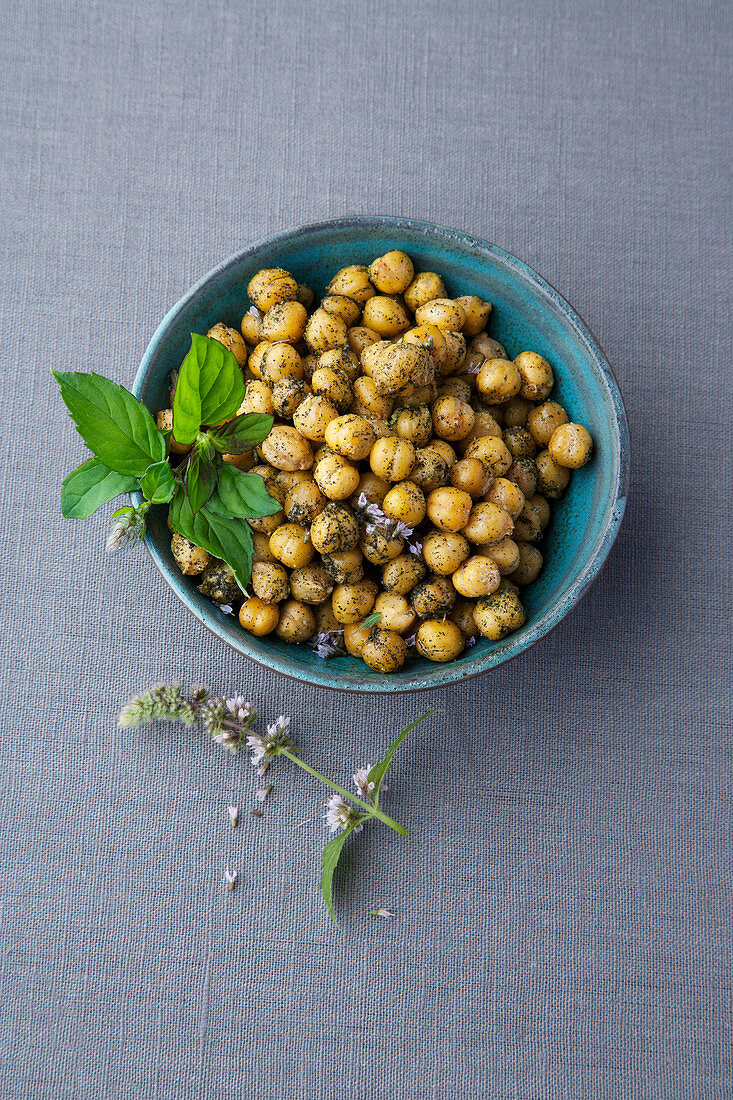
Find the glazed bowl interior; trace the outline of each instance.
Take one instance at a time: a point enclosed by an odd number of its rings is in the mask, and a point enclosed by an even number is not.
[[[552,396],[566,408],[572,420],[585,424],[596,442],[592,463],[573,473],[569,490],[553,508],[551,526],[542,546],[545,563],[537,581],[521,593],[528,617],[524,627],[499,643],[482,639],[454,662],[442,665],[411,657],[399,673],[383,677],[350,656],[321,659],[307,646],[291,646],[272,636],[256,639],[196,591],[194,580],[180,575],[171,554],[165,509],[152,514],[146,542],[165,579],[196,617],[235,650],[265,667],[312,684],[349,691],[378,692],[436,687],[483,672],[519,653],[545,635],[573,607],[595,577],[609,551],[623,515],[627,487],[628,433],[621,397],[603,353],[584,323],[553,288],[518,260],[494,246],[452,230],[403,219],[366,217],[339,220],[278,234],[234,256],[201,280],[164,318],[146,351],[133,390],[153,412],[168,405],[169,376],[189,350],[191,333],[205,333],[218,320],[237,328],[248,305],[245,287],[258,268],[284,267],[312,288],[318,298],[337,269],[350,263],[368,264],[376,255],[398,248],[410,254],[417,270],[434,270],[443,277],[449,296],[473,293],[495,304],[487,332],[506,346],[510,357],[525,349],[540,352],[552,364],[556,381]]]

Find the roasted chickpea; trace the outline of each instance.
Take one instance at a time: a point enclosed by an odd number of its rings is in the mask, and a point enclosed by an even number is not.
[[[269,534],[253,531],[252,535],[253,545],[253,563],[262,562],[275,563],[276,561],[269,548]]]
[[[485,361],[477,377],[477,387],[479,391],[489,403],[501,403],[509,400],[519,393],[522,382],[522,376],[517,366],[509,360],[498,358],[493,358]]]
[[[370,635],[372,627],[363,627],[363,620],[352,623],[344,624],[344,643],[348,653],[355,657],[360,657],[364,646]]]
[[[535,493],[537,484],[537,468],[534,459],[525,458],[527,459],[515,459],[512,465],[505,475],[507,479],[518,486],[526,498],[530,497]]]
[[[465,323],[465,313],[463,308],[458,302],[445,298],[437,298],[420,305],[415,311],[415,320],[418,325],[433,324],[445,332],[453,332],[460,331]]]
[[[298,407],[310,391],[306,383],[302,380],[292,377],[286,377],[279,380],[274,386],[272,392],[272,403],[275,413],[284,418],[291,418]]]
[[[435,444],[419,449],[415,453],[415,462],[409,479],[419,486],[424,493],[428,493],[435,489],[448,483],[449,479],[450,464]]]
[[[237,413],[260,413],[273,416],[275,411],[272,400],[272,389],[263,380],[251,380],[247,382],[243,401]]]
[[[542,527],[538,509],[527,500],[521,511],[514,521],[514,538],[518,543],[538,541],[542,536]]]
[[[466,598],[462,598],[457,600],[449,614],[449,619],[457,625],[466,639],[475,637],[477,630],[473,617],[473,609],[475,605],[475,600]]]
[[[296,343],[303,337],[308,317],[306,309],[298,301],[287,301],[275,304],[268,311],[263,319],[261,327],[261,338],[273,341],[283,341],[291,344]]]
[[[255,347],[250,353],[248,361],[248,370],[256,380],[261,378],[261,362],[265,352],[270,346],[270,342],[263,340],[255,346]]]
[[[208,331],[207,336],[216,340],[233,353],[237,361],[238,365],[242,368],[246,365],[248,354],[247,347],[243,338],[237,330],[219,322]]]
[[[517,485],[505,478],[500,477],[495,479],[491,487],[483,497],[484,502],[492,502],[503,508],[514,519],[518,516],[524,506],[525,500],[524,495]]]
[[[485,548],[483,552],[492,560],[495,562],[502,576],[513,573],[520,563],[520,557],[519,544],[511,538],[506,538],[500,542]]]
[[[426,572],[425,564],[418,558],[408,553],[400,555],[383,567],[381,576],[384,589],[399,595],[406,595],[422,580]]]
[[[457,532],[463,529],[469,518],[473,502],[469,494],[453,487],[441,487],[432,491],[427,498],[427,516],[434,525],[442,530]]]
[[[352,405],[354,394],[352,385],[347,375],[342,371],[326,367],[319,367],[313,374],[311,380],[311,386],[314,394],[325,398],[341,413],[345,413]]]
[[[377,596],[373,611],[382,614],[379,623],[380,628],[395,631],[400,634],[404,634],[412,628],[416,621],[416,614],[404,596],[397,595],[393,593],[382,592]]]
[[[381,338],[379,334],[364,326],[354,326],[348,330],[347,339],[348,345],[359,358],[367,347],[373,344],[381,342]]]
[[[515,397],[503,405],[504,422],[505,428],[516,427],[528,427],[528,415],[533,408],[532,404],[524,398],[520,397]]]
[[[281,489],[284,495],[282,501],[283,505],[288,492],[297,485],[308,483],[313,483],[313,479],[311,471],[302,470],[300,471],[280,471],[275,471],[275,482]]]
[[[414,610],[420,618],[432,617],[449,611],[455,601],[456,591],[450,579],[444,576],[432,576],[415,587],[412,591],[410,601]]]
[[[314,373],[318,369],[319,357],[316,353],[310,352],[306,354],[301,354],[303,365],[303,374],[304,380],[310,384]]]
[[[470,349],[479,353],[486,359],[499,358],[506,359],[507,355],[506,350],[500,342],[490,337],[484,332],[481,332],[472,338],[469,345]]]
[[[432,408],[432,419],[435,435],[448,441],[464,439],[474,427],[475,414],[470,405],[453,396],[443,396],[436,400]]]
[[[283,378],[289,377],[302,379],[304,374],[301,356],[293,346],[287,343],[280,342],[268,344],[263,353],[259,365],[261,379],[269,386],[272,387]]]
[[[295,485],[289,489],[285,498],[284,507],[285,515],[288,522],[308,526],[313,520],[326,506],[329,500],[314,481],[306,481]]]
[[[275,558],[289,568],[294,569],[307,565],[312,559],[314,551],[307,528],[295,523],[284,523],[272,533],[270,540],[270,549]]]
[[[491,302],[484,301],[474,295],[464,295],[455,300],[464,309],[465,319],[462,331],[465,337],[472,338],[485,329],[493,309]]]
[[[298,286],[296,281],[291,274],[283,269],[261,269],[250,281],[247,287],[247,294],[251,302],[260,310],[265,313],[271,308],[280,302],[297,300]]]
[[[388,674],[399,670],[404,663],[407,653],[407,646],[401,635],[394,631],[374,627],[371,631],[367,640],[361,650],[361,658],[368,666],[375,671]]]
[[[252,530],[270,536],[279,527],[284,523],[284,512],[281,510],[274,514],[260,517],[255,517],[247,518],[246,522]]]
[[[415,448],[409,441],[401,439],[395,436],[378,439],[373,445],[369,458],[371,468],[374,474],[388,481],[394,482],[406,480],[409,476],[415,462]]]
[[[451,578],[454,587],[459,594],[465,597],[475,598],[486,595],[496,590],[500,582],[501,576],[498,565],[491,557],[476,555],[469,558],[455,570]]]
[[[560,466],[572,469],[580,468],[588,462],[591,456],[593,445],[592,437],[584,426],[574,423],[569,423],[556,428],[548,444],[548,450],[554,462]]]
[[[450,473],[451,484],[456,488],[468,493],[474,499],[481,497],[487,492],[493,482],[493,476],[478,458],[463,458],[452,467]]]
[[[469,458],[476,458],[496,477],[502,476],[511,468],[513,461],[512,456],[501,438],[493,436],[485,436],[473,441],[465,452],[465,456]]]
[[[457,462],[457,453],[448,441],[438,438],[433,438],[430,442],[430,447],[439,453],[450,467]]]
[[[332,348],[336,348],[346,343],[347,333],[347,326],[341,317],[328,313],[320,307],[312,313],[306,325],[304,336],[306,343],[314,352],[321,353]]]
[[[361,316],[361,310],[359,304],[353,299],[343,295],[328,295],[321,301],[321,308],[330,314],[337,316],[350,328],[358,323]]]
[[[336,619],[332,609],[330,599],[327,599],[327,601],[319,605],[313,605],[316,623],[315,633],[326,633],[334,631],[340,631],[341,626]]]
[[[480,633],[491,640],[500,640],[523,625],[525,621],[525,614],[521,603],[516,595],[510,590],[499,591],[478,600],[473,612],[475,621]]]
[[[363,555],[372,565],[383,565],[397,557],[402,552],[404,545],[404,539],[399,536],[389,537],[381,530],[374,528],[363,533],[360,543],[360,548]]]
[[[354,508],[359,506],[359,499],[363,494],[367,504],[377,504],[381,506],[384,498],[390,487],[390,483],[384,479],[379,477],[370,471],[364,471],[360,476],[358,485],[351,497],[350,502]]]
[[[314,469],[314,478],[318,487],[329,500],[335,501],[344,500],[354,492],[359,482],[359,471],[344,458],[340,455],[330,452],[318,461]]]
[[[290,587],[293,598],[310,605],[318,605],[323,603],[333,591],[334,583],[331,577],[321,568],[312,564],[294,569],[290,576]]]
[[[535,512],[543,532],[548,525],[551,517],[550,506],[546,498],[540,494],[535,494],[528,500]]]
[[[524,351],[515,357],[514,364],[519,370],[521,377],[521,384],[520,395],[526,399],[534,401],[544,401],[548,396],[554,384],[554,375],[550,365],[539,353]]]
[[[355,461],[360,461],[368,456],[375,441],[375,433],[370,420],[352,413],[337,418],[331,421],[326,428],[325,439],[326,444],[337,454]]]
[[[414,278],[414,269],[411,259],[404,252],[393,250],[374,260],[369,268],[369,278],[379,292],[383,294],[399,294],[406,290]]]
[[[232,464],[244,472],[249,472],[252,468],[254,464],[254,455],[252,451],[236,454],[222,454],[223,461]]]
[[[173,427],[173,413],[172,409],[165,409],[159,411],[156,416],[156,425],[162,431],[172,431]],[[190,449],[190,445],[183,445],[178,443],[171,433],[170,442],[170,450],[172,454],[186,454]]]
[[[321,354],[318,360],[318,369],[330,369],[344,374],[352,384],[362,374],[359,360],[355,353],[346,344],[337,348],[333,348]]]
[[[408,526],[414,528],[424,519],[426,511],[426,503],[424,495],[420,488],[414,483],[410,481],[401,481],[388,491],[383,500],[382,509],[387,516]]]
[[[479,545],[489,545],[497,543],[510,536],[513,530],[513,523],[512,518],[504,508],[492,502],[479,502],[472,507],[470,515],[462,530],[463,535],[470,541]]]
[[[474,407],[475,415],[474,427],[471,432],[457,444],[460,450],[464,455],[468,451],[472,444],[478,440],[487,437],[502,439],[502,429],[489,409],[480,407]]]
[[[433,362],[435,375],[442,374],[447,355],[446,336],[440,328],[433,324],[426,324],[414,327],[405,333],[403,337],[404,342],[420,346],[429,354]]]
[[[336,618],[342,624],[356,622],[365,618],[372,611],[377,593],[377,584],[370,580],[364,580],[355,584],[343,584],[335,587],[331,598],[333,611]]]
[[[396,434],[387,421],[379,419],[371,419],[370,421],[375,433],[375,439],[394,437]]]
[[[203,572],[209,563],[210,557],[207,551],[197,546],[176,532],[172,535],[171,546],[171,551],[178,568],[184,575],[193,576]]]
[[[391,398],[378,394],[373,379],[362,375],[354,381],[353,386],[354,397],[353,412],[361,416],[383,419],[388,418],[392,412],[394,402]]]
[[[510,575],[510,579],[518,585],[525,586],[533,583],[541,571],[543,563],[543,557],[540,551],[529,542],[518,543],[519,555],[519,561],[517,566]]]
[[[563,407],[557,401],[546,401],[530,410],[527,416],[526,426],[537,443],[542,447],[547,447],[554,432],[560,426],[568,423],[569,418]]]
[[[472,392],[471,385],[464,378],[450,377],[442,381],[435,399],[448,395],[470,404]]]
[[[325,432],[328,424],[338,416],[338,410],[327,398],[318,394],[308,394],[298,406],[293,414],[293,424],[296,430],[305,438],[312,441],[320,442],[325,439]]]
[[[450,620],[428,619],[419,625],[416,636],[416,649],[421,656],[435,662],[443,663],[454,659],[459,656],[465,646],[463,635],[459,627]]]
[[[567,487],[570,479],[570,469],[557,463],[548,450],[543,450],[535,458],[537,470],[537,486],[540,492],[549,499],[558,499]]]
[[[313,464],[313,454],[309,441],[298,432],[296,428],[286,425],[275,425],[259,448],[261,453],[268,463],[277,469],[284,470],[298,470],[309,469]]]
[[[432,530],[423,537],[422,552],[423,559],[432,573],[442,576],[450,576],[469,557],[470,551],[468,542],[463,535],[450,531]]]
[[[404,308],[399,302],[392,298],[381,296],[375,296],[367,301],[364,306],[362,318],[364,325],[376,332],[383,338],[388,339],[399,336],[410,327],[410,322]]]
[[[409,440],[416,447],[423,447],[432,436],[432,419],[430,409],[425,404],[412,407],[402,407],[395,410],[390,418],[390,426],[398,437]]]
[[[239,612],[239,622],[242,627],[256,636],[264,636],[271,633],[277,628],[280,617],[280,612],[278,606],[264,601],[256,595],[244,601]]]
[[[385,349],[380,345],[371,345],[362,355],[362,366],[369,365],[376,390],[379,394],[392,396],[407,392],[412,388],[426,386],[434,381],[435,368],[429,354],[421,347],[415,344],[403,342],[389,345]]]
[[[331,578],[338,584],[352,584],[361,581],[364,574],[362,552],[358,549],[343,551],[338,551],[331,554],[322,554],[322,567]]]
[[[370,281],[368,267],[361,265],[350,265],[339,270],[329,284],[327,289],[329,295],[341,295],[351,298],[363,307],[364,303],[376,294],[374,287]]]
[[[537,450],[535,440],[526,428],[518,427],[510,427],[503,430],[503,440],[513,458],[534,457]]]
[[[359,526],[356,519],[350,509],[343,505],[335,502],[329,502],[321,513],[313,520],[310,531],[311,543],[315,550],[322,554],[333,554],[337,552],[352,550],[358,545],[360,533]]]
[[[464,365],[467,354],[466,340],[462,333],[458,332],[444,332],[446,354],[441,374],[446,377],[460,372]]]
[[[252,588],[257,597],[269,604],[276,604],[288,598],[290,591],[288,573],[282,565],[277,563],[255,562],[252,567]]]
[[[414,313],[422,306],[431,301],[445,298],[445,287],[442,278],[434,272],[423,272],[415,275],[410,284],[404,292],[405,305]]]
[[[307,285],[302,283],[298,283],[296,297],[297,301],[306,308],[306,310],[310,309],[314,300],[314,291]]]
[[[284,487],[278,479],[278,475],[281,471],[276,470],[271,466],[266,463],[252,467],[251,472],[262,478],[264,482],[269,495],[273,496],[279,503],[283,504],[285,499],[286,491]]]
[[[254,346],[261,342],[262,313],[253,305],[242,319],[240,327],[243,337],[249,345]]]
[[[294,599],[289,599],[281,605],[279,619],[276,630],[278,636],[288,642],[298,644],[305,642],[314,634],[316,626],[316,620],[313,610],[307,605]]]

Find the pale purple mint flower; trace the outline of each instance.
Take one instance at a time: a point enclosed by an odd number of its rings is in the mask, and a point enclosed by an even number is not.
[[[364,766],[357,769],[352,778],[356,787],[358,792],[364,797],[368,797],[375,788],[374,782],[368,782],[368,776],[372,766]]]
[[[264,775],[271,760],[282,750],[291,746],[291,741],[289,736],[290,718],[281,715],[275,722],[268,724],[266,735],[254,733],[247,736],[247,744],[252,753],[251,762],[258,770],[258,775]]]
[[[141,542],[145,534],[146,526],[145,515],[150,505],[143,505],[139,510],[130,506],[125,506],[114,513],[111,519],[111,530],[106,545],[107,553],[114,553],[124,551],[129,548],[134,548]]]
[[[245,723],[257,715],[254,704],[250,701],[246,701],[244,695],[239,695],[226,700],[226,707],[230,714],[237,720]]]
[[[408,543],[408,548],[410,553],[416,556],[420,556],[422,553],[423,546],[422,542],[417,539],[415,539],[412,543]]]
[[[239,812],[237,807],[233,805],[228,805],[228,811],[231,825],[234,829],[237,825],[238,821]]]
[[[332,656],[345,654],[345,648],[339,636],[343,634],[343,630],[332,630],[318,633],[312,641],[311,646],[319,657],[326,659]]]
[[[416,632],[411,635],[405,638],[405,642],[408,649],[414,649],[416,646]]]
[[[234,890],[238,877],[238,871],[232,871],[227,867],[224,873],[224,881],[227,889],[230,893]]]
[[[485,361],[483,359],[470,366],[466,369],[466,373],[478,374]]]
[[[220,604],[219,607],[220,611],[226,615],[233,615],[233,608],[231,604]]]
[[[247,311],[248,314],[253,316],[261,320],[262,314],[256,306],[252,305]]]
[[[382,918],[389,919],[394,917],[394,913],[386,908],[380,907],[369,910],[369,915]]]
[[[465,642],[465,648],[471,648],[476,644],[476,640],[475,636],[469,636]]]
[[[256,796],[257,801],[261,803],[265,802],[270,793],[272,789],[272,785],[271,784],[266,787],[257,791]]]
[[[342,833],[352,822],[358,819],[358,815],[339,794],[335,794],[329,800],[324,818],[331,833]],[[353,829],[354,834],[362,830],[363,824]]]

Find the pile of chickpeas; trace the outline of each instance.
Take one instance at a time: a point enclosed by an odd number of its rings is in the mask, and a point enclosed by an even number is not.
[[[593,439],[550,395],[555,381],[550,364],[535,351],[522,351],[511,360],[503,346],[485,333],[493,305],[473,295],[450,299],[439,273],[416,272],[408,255],[394,250],[365,265],[350,265],[336,272],[316,309],[313,292],[284,269],[259,270],[246,288],[251,305],[237,330],[219,322],[208,332],[234,353],[248,382],[240,413],[266,413],[276,418],[271,432],[254,453],[226,456],[236,467],[258,473],[281,508],[275,515],[247,520],[253,533],[252,595],[240,591],[229,568],[175,533],[171,551],[183,573],[200,576],[200,590],[219,604],[238,604],[241,627],[259,637],[273,633],[289,644],[337,637],[348,652],[382,674],[399,671],[413,646],[421,657],[441,663],[457,658],[476,635],[499,641],[526,621],[520,591],[535,580],[544,564],[539,544],[550,520],[551,504],[567,489],[572,471],[590,459]],[[160,412],[159,427],[172,427],[172,412]]]

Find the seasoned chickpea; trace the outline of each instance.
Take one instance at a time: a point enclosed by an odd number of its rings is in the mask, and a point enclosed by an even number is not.
[[[466,598],[462,598],[457,600],[449,614],[450,620],[458,625],[462,633],[466,639],[475,637],[477,630],[473,617],[473,610],[475,606],[475,600]]]
[[[489,490],[494,477],[478,458],[463,458],[452,467],[450,473],[451,484],[456,488],[468,493],[474,499],[481,497]]]
[[[418,558],[408,553],[401,555],[385,565],[382,570],[382,584],[384,589],[399,595],[406,595],[422,580],[426,572],[425,564]]]
[[[260,562],[277,563],[269,548],[269,534],[253,531],[252,535],[253,545],[253,563]]]
[[[492,312],[492,303],[481,299],[474,295],[464,295],[455,300],[464,309],[465,319],[462,332],[468,338],[473,338],[485,329]]]
[[[246,518],[246,521],[252,530],[269,536],[279,527],[284,523],[284,512],[281,510],[274,514],[266,516]]]
[[[367,640],[361,650],[361,658],[372,670],[387,674],[398,671],[404,663],[407,653],[407,646],[401,635],[394,631],[374,627],[371,631]]]
[[[398,294],[406,290],[414,278],[414,269],[411,259],[404,252],[393,250],[374,260],[369,268],[369,278],[379,292],[383,294]]]
[[[467,347],[465,338],[461,332],[444,332],[446,354],[441,374],[446,377],[460,372],[464,365],[467,355]]]
[[[329,554],[322,554],[322,567],[331,578],[338,584],[352,584],[361,581],[364,574],[362,553],[358,548],[344,551],[339,551]]]
[[[412,388],[426,386],[434,381],[435,369],[429,354],[419,345],[402,342],[389,345],[385,348],[380,345],[372,345],[362,354],[362,365],[369,364],[377,392],[384,395],[392,396],[407,392]]]
[[[377,504],[381,506],[384,498],[390,487],[390,483],[368,470],[360,474],[359,483],[349,501],[353,507],[359,506],[359,500],[363,493],[367,504]]]
[[[237,413],[260,413],[273,416],[275,411],[272,400],[272,389],[263,380],[251,380],[247,382],[243,401]]]
[[[526,399],[534,401],[544,401],[548,396],[554,384],[554,375],[550,365],[539,353],[524,351],[515,357],[514,364],[519,370],[522,380],[521,384],[520,395]]]
[[[408,526],[414,528],[424,519],[426,511],[426,503],[424,495],[420,488],[414,483],[410,481],[401,481],[388,491],[383,500],[382,509],[387,516]]]
[[[430,447],[437,451],[443,458],[450,467],[457,461],[457,456],[456,452],[449,442],[445,440],[437,438],[433,438],[430,442]]]
[[[172,535],[171,546],[171,551],[178,568],[184,575],[193,576],[203,572],[210,560],[210,556],[206,550],[197,546],[176,532]]]
[[[156,418],[156,425],[162,431],[172,431],[173,427],[173,413],[172,409],[165,409],[158,412]],[[190,445],[183,445],[178,443],[171,434],[170,441],[170,452],[173,454],[186,454],[190,449]]]
[[[453,487],[441,487],[432,491],[427,498],[427,516],[434,525],[442,530],[457,532],[462,530],[468,521],[473,502],[469,494]]]
[[[376,598],[373,610],[382,614],[379,623],[380,628],[395,631],[400,634],[404,634],[412,628],[416,621],[416,614],[404,596],[382,591]]]
[[[527,458],[525,459],[515,459],[509,470],[506,474],[506,478],[518,486],[526,498],[530,497],[535,493],[537,485],[537,469],[535,460]]]
[[[501,576],[498,565],[491,557],[476,555],[469,558],[455,570],[451,578],[453,585],[458,593],[465,597],[474,598],[486,595],[496,590],[500,582]]]
[[[287,377],[302,379],[304,375],[303,363],[300,355],[292,345],[282,342],[277,343],[270,343],[265,349],[260,360],[259,367],[261,379],[271,388],[280,380]]]
[[[505,427],[528,427],[528,415],[534,407],[531,403],[524,398],[518,396],[513,398],[503,406],[504,422]]]
[[[503,430],[503,440],[513,459],[527,457],[531,458],[535,456],[537,449],[535,441],[531,434],[526,428],[515,426],[506,428]]]
[[[297,293],[296,297],[298,302],[304,306],[307,310],[311,308],[314,300],[314,292],[310,287],[302,283],[297,283]]]
[[[352,385],[347,375],[342,371],[327,367],[318,367],[311,377],[311,386],[314,394],[325,398],[341,413],[345,413],[352,405],[354,394]]]
[[[334,419],[328,424],[325,434],[325,442],[335,453],[355,461],[360,461],[368,456],[375,441],[375,433],[370,420],[352,413]]]
[[[427,324],[433,324],[445,332],[453,332],[460,331],[465,323],[465,312],[460,303],[446,298],[437,298],[420,305],[415,311],[415,320],[418,325]]]
[[[370,345],[381,342],[381,336],[373,330],[363,326],[354,326],[348,330],[347,339],[348,345],[355,354],[360,357],[365,349]]]
[[[511,538],[506,538],[500,542],[484,549],[484,553],[495,562],[502,576],[513,573],[520,563],[520,555],[519,544]]]
[[[436,398],[448,395],[455,397],[467,403],[471,402],[472,389],[470,384],[464,378],[450,377],[443,380],[437,393]]]
[[[303,337],[308,317],[306,309],[298,301],[288,301],[275,304],[268,311],[263,319],[261,327],[261,338],[273,341],[283,341],[291,344],[296,343]]]
[[[318,394],[308,394],[298,406],[293,414],[293,424],[295,428],[302,436],[311,441],[320,442],[325,439],[325,432],[328,424],[338,416],[338,409],[325,397]]]
[[[416,313],[421,306],[431,301],[445,298],[446,293],[443,281],[439,275],[434,272],[417,273],[404,293],[405,302],[409,309]]]
[[[277,628],[280,617],[280,610],[276,604],[269,603],[256,596],[254,596],[244,601],[239,612],[239,621],[242,627],[256,636],[264,636],[271,633]]]
[[[374,287],[370,281],[368,268],[363,265],[350,265],[339,270],[328,285],[328,295],[341,295],[351,298],[363,307],[364,303],[376,294]]]
[[[282,501],[283,505],[288,492],[297,485],[308,483],[313,483],[313,479],[311,471],[283,471],[279,470],[275,472],[275,482],[281,489],[284,495]]]
[[[510,590],[503,590],[479,599],[474,609],[474,619],[481,634],[492,640],[500,640],[523,625],[525,621],[525,614],[521,603],[516,595]]]
[[[331,599],[333,611],[336,618],[342,624],[355,622],[363,619],[372,611],[377,593],[377,584],[370,580],[364,580],[354,584],[346,584],[338,585],[334,588]]]
[[[435,435],[446,440],[459,440],[465,438],[473,429],[475,418],[475,414],[471,406],[455,397],[446,395],[437,399],[432,408],[432,419]]]
[[[327,599],[327,601],[319,605],[313,605],[316,622],[315,633],[323,633],[335,631],[339,631],[341,626],[336,619],[332,609],[330,599]]]
[[[565,410],[558,402],[549,400],[532,408],[527,417],[526,426],[537,443],[542,447],[547,447],[553,434],[558,427],[568,423],[569,418]]]
[[[569,423],[556,428],[548,444],[548,450],[554,462],[563,467],[574,469],[580,468],[588,462],[591,456],[593,445],[592,437],[584,426],[574,423]]]
[[[336,501],[343,500],[352,495],[359,482],[359,471],[344,458],[340,455],[330,452],[318,461],[314,469],[314,478],[318,487],[329,500]]]
[[[506,359],[507,355],[506,350],[500,342],[488,336],[485,332],[481,332],[471,339],[470,344],[470,349],[479,352],[486,359],[499,358]]]
[[[435,616],[449,611],[455,601],[456,591],[450,579],[444,576],[432,576],[415,587],[412,591],[410,601],[416,613],[422,618]]]
[[[388,418],[392,412],[394,403],[392,399],[377,393],[373,379],[362,375],[354,381],[353,386],[354,397],[353,412],[361,416],[383,419]]]
[[[422,489],[423,493],[428,493],[435,489],[448,483],[449,479],[450,464],[435,444],[419,449],[415,453],[415,463],[409,478]]]
[[[483,497],[484,502],[492,502],[503,508],[514,519],[518,516],[524,506],[525,500],[524,495],[517,485],[505,478],[500,477],[495,479],[491,487]]]
[[[270,342],[263,340],[254,347],[249,356],[248,363],[248,371],[257,379],[261,379],[261,362],[265,352],[270,346]]]
[[[311,564],[306,566],[294,569],[290,576],[290,587],[293,598],[310,605],[318,605],[323,603],[333,591],[334,583],[331,577],[319,566]]]
[[[469,458],[476,458],[496,477],[502,476],[511,468],[513,461],[512,456],[502,439],[494,436],[485,436],[473,441],[465,452],[465,456]]]
[[[360,533],[358,522],[348,507],[335,502],[329,502],[322,512],[313,520],[310,531],[311,543],[315,550],[322,554],[332,554],[342,551],[352,550],[358,545]]]
[[[362,318],[364,325],[376,332],[383,338],[388,339],[399,336],[410,327],[410,322],[403,306],[393,298],[382,296],[374,296],[364,304]]]
[[[251,302],[260,310],[265,313],[271,308],[280,302],[297,300],[298,284],[289,272],[279,268],[259,270],[250,281],[247,287],[247,294]]]
[[[232,464],[244,472],[248,472],[252,469],[254,462],[254,456],[252,451],[238,454],[222,454],[223,461]]]
[[[356,657],[360,657],[364,646],[368,639],[373,627],[362,627],[363,620],[352,623],[345,624],[343,628],[344,632],[344,644],[349,654]]]
[[[328,313],[338,316],[350,328],[358,323],[361,316],[361,310],[359,304],[353,299],[343,295],[328,295],[321,301],[321,308]]]
[[[270,540],[270,549],[275,558],[289,568],[294,569],[307,565],[313,558],[314,550],[307,528],[295,523],[284,523],[272,533]]]
[[[375,434],[375,440],[383,438],[394,437],[396,434],[387,421],[379,419],[371,419],[371,423]]]
[[[234,354],[238,364],[242,369],[246,365],[248,354],[247,347],[243,338],[237,330],[219,322],[210,329],[207,334],[209,337],[215,339]]]
[[[528,500],[535,512],[543,532],[548,525],[551,517],[549,501],[542,494],[535,494]]]
[[[252,567],[252,588],[257,597],[269,604],[275,604],[287,599],[290,594],[290,588],[288,574],[284,567],[279,563],[255,562]]]
[[[281,605],[279,619],[276,630],[277,635],[285,641],[297,644],[305,642],[314,634],[316,626],[316,618],[311,607],[294,599],[289,599]]]
[[[358,356],[345,344],[337,348],[333,348],[321,354],[318,360],[318,369],[330,369],[344,373],[352,384],[362,374]]]
[[[303,363],[303,372],[304,380],[310,384],[314,373],[318,369],[319,357],[317,354],[309,351],[307,354],[302,354],[301,356]]]
[[[253,305],[244,316],[241,322],[240,329],[245,340],[249,345],[254,346],[261,341],[262,313]]]
[[[500,542],[511,535],[514,527],[512,518],[504,508],[492,502],[480,502],[472,506],[470,515],[462,530],[463,535],[470,541],[479,545],[490,545]]]
[[[480,439],[487,437],[502,439],[502,429],[489,409],[480,406],[474,408],[475,414],[474,428],[457,446],[464,455],[473,443]]]
[[[279,471],[267,464],[262,464],[252,467],[251,472],[262,478],[264,482],[269,495],[273,496],[280,504],[284,503],[286,491],[278,479],[278,475]]]
[[[402,552],[404,545],[404,539],[399,536],[388,537],[382,530],[375,528],[363,533],[360,543],[360,548],[363,555],[371,564],[382,565],[394,559]]]
[[[542,527],[539,510],[528,499],[519,514],[515,519],[513,536],[518,543],[538,541],[542,536]]]
[[[435,662],[443,663],[454,659],[459,656],[465,646],[463,635],[459,627],[450,620],[428,619],[419,625],[416,636],[416,649],[421,656]]]
[[[485,361],[477,376],[477,387],[480,392],[489,403],[501,403],[509,400],[519,393],[522,383],[522,376],[517,366],[511,361],[500,358],[492,358]]]
[[[430,356],[433,362],[436,376],[442,373],[447,354],[446,341],[446,334],[434,324],[418,325],[406,332],[403,338],[404,342],[421,346]]]
[[[570,479],[570,469],[557,463],[548,450],[543,450],[535,458],[537,470],[537,488],[547,499],[558,499],[567,487]]]
[[[543,557],[540,551],[529,542],[521,542],[519,546],[519,561],[517,567],[510,575],[510,579],[518,585],[525,586],[534,582],[542,569]]]
[[[285,498],[284,507],[285,516],[288,522],[308,526],[325,507],[328,502],[326,495],[322,492],[314,481],[305,481],[290,488]]]
[[[336,348],[347,342],[347,326],[341,317],[328,313],[320,307],[309,317],[304,333],[304,337],[307,344],[314,352],[322,353],[332,348]]]
[[[295,411],[310,391],[306,383],[302,380],[292,377],[286,377],[280,379],[274,386],[272,392],[272,404],[275,412],[278,416],[291,419]]]
[[[423,537],[422,552],[423,559],[432,573],[441,576],[451,576],[469,556],[470,552],[469,544],[465,537],[455,532],[438,530],[432,530]]]
[[[390,419],[390,425],[398,437],[409,440],[416,448],[424,446],[432,436],[432,419],[430,409],[426,404],[409,407],[402,407],[395,410]]]
[[[275,425],[260,446],[260,451],[268,463],[277,469],[284,470],[300,470],[312,468],[313,463],[313,454],[309,441],[294,428],[288,425]]]
[[[415,449],[412,443],[394,436],[378,439],[374,444],[369,457],[370,465],[373,472],[379,477],[392,482],[402,481],[408,478],[415,463]]]

